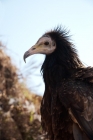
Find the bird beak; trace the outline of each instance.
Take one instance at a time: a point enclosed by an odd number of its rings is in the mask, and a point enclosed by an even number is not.
[[[31,47],[28,51],[25,52],[23,58],[26,63],[26,58],[30,56],[31,55],[39,53],[41,53],[41,48],[43,48],[39,45],[38,47],[38,44],[35,44],[35,45]]]

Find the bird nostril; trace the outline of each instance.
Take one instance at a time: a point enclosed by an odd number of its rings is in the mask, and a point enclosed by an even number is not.
[[[35,50],[37,48],[32,48],[32,50]]]

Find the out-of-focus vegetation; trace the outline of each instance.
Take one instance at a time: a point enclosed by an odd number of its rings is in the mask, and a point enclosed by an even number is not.
[[[41,97],[34,94],[26,88],[24,80],[20,82],[20,76],[18,76],[17,72],[17,68],[13,65],[10,58],[5,52],[5,46],[4,48],[1,42],[0,43],[0,140],[47,140],[47,139],[43,133],[42,135],[42,130],[40,120],[41,122],[40,109],[40,103],[42,98]]]

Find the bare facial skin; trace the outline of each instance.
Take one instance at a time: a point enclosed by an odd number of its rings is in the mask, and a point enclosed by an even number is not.
[[[52,51],[53,53],[56,48],[56,44],[50,37],[46,36],[42,37],[41,37],[34,46],[32,46],[29,50],[25,52],[24,57],[24,62],[25,60],[25,59],[31,55],[36,54],[46,54],[47,55],[52,53]]]

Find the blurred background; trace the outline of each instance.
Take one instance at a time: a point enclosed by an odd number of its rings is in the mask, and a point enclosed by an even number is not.
[[[20,71],[25,78],[26,83],[29,89],[35,93],[39,95],[43,95],[44,91],[44,85],[42,77],[40,73],[40,69],[45,57],[44,55],[34,55],[28,58],[25,65],[23,60],[23,56],[24,52],[30,48],[31,46],[35,44],[38,39],[43,33],[52,29],[58,25],[61,25],[70,31],[71,38],[76,47],[78,51],[79,56],[83,63],[87,66],[93,66],[93,1],[91,0],[59,0],[39,0],[41,1],[33,0],[35,1],[29,0],[0,0],[0,40],[7,48],[7,52],[11,58],[13,63],[17,66]]]

